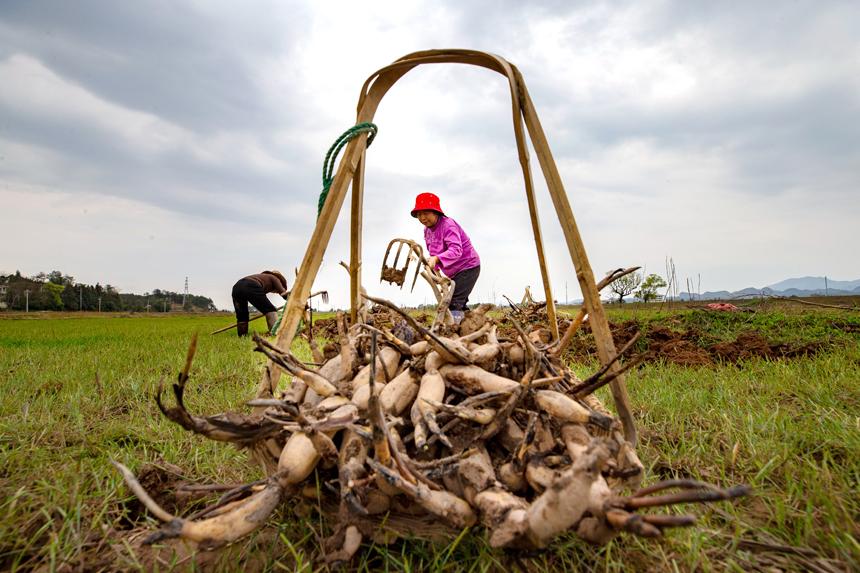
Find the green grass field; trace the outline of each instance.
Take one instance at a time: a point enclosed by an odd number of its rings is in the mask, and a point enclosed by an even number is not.
[[[520,556],[490,549],[481,530],[470,531],[447,542],[401,541],[387,547],[367,545],[352,564],[360,570],[454,571],[463,570],[715,570],[742,571],[762,569],[837,571],[860,568],[860,318],[857,313],[772,308],[745,315],[717,315],[694,311],[609,311],[613,320],[636,319],[646,326],[658,321],[682,329],[692,323],[711,340],[730,339],[744,329],[755,329],[778,341],[824,341],[827,345],[811,357],[695,367],[650,362],[627,378],[641,437],[639,451],[649,481],[678,476],[699,478],[726,486],[748,482],[755,494],[737,502],[689,508],[701,518],[695,527],[671,531],[659,541],[620,536],[605,547],[591,547],[570,536],[540,554]],[[241,450],[191,434],[163,419],[152,398],[160,380],[174,380],[194,331],[202,334],[186,398],[190,411],[201,414],[244,409],[243,401],[253,396],[264,357],[252,352],[252,343],[227,333],[212,337],[207,333],[229,322],[229,316],[0,318],[0,570],[81,571],[114,570],[314,570],[319,539],[328,527],[310,507],[284,507],[268,528],[219,552],[139,551],[140,538],[158,524],[136,506],[110,459],[118,460],[137,471],[145,462],[176,465],[185,477],[200,483],[240,483],[262,477]],[[584,375],[595,366],[582,363],[575,368]]]

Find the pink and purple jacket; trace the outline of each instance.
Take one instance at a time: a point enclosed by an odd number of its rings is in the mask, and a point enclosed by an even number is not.
[[[446,276],[451,277],[464,270],[480,266],[480,259],[468,236],[455,220],[446,216],[441,216],[433,227],[425,227],[424,232],[425,242],[430,255],[439,257],[438,266]]]

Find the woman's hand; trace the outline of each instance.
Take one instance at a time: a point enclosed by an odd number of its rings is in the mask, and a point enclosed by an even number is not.
[[[435,270],[439,262],[439,258],[436,256],[430,256],[428,260],[428,264],[431,268]]]

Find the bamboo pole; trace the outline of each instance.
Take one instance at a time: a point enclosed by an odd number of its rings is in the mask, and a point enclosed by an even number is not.
[[[571,207],[541,125],[526,86],[521,83],[524,118],[548,186],[549,191],[559,219],[572,261],[575,267],[596,342],[598,355],[603,365],[608,364],[615,358],[616,350],[607,318],[604,311],[596,284]],[[635,424],[631,413],[625,381],[623,375],[619,375],[609,384],[618,413],[624,427],[625,439],[635,446],[637,439]],[[610,368],[610,372],[614,372],[621,368],[617,363]]]
[[[339,163],[326,200],[310,239],[287,305],[286,311],[276,334],[274,346],[285,349],[290,348],[303,313],[310,290],[317,274],[340,211],[343,205],[349,181],[355,174],[360,159],[366,148],[367,134],[363,133],[348,143]],[[359,119],[357,123],[371,120],[381,98],[399,77],[407,72],[409,68],[384,78],[379,78],[372,83],[370,92],[376,96],[370,99],[365,115],[368,119]],[[258,399],[276,395],[281,372],[269,360],[256,392]]]
[[[525,138],[521,108],[520,94],[521,90],[519,82],[510,64],[506,61],[494,56],[498,59],[508,79],[511,93],[513,122],[519,160],[523,176],[529,212],[545,296],[548,321],[553,340],[559,340],[559,334],[554,301],[544,252],[543,241],[535,197],[533,179],[530,163],[529,153]]]
[[[332,183],[326,200],[311,237],[290,296],[285,313],[277,332],[275,346],[282,348],[290,347],[300,321],[303,315],[305,306],[336,222],[344,201],[349,181],[355,172],[359,160],[366,147],[367,134],[363,133],[351,140],[347,146]],[[262,398],[276,395],[281,370],[269,368],[257,388],[257,397]]]
[[[362,248],[363,210],[364,176],[366,157],[366,151],[361,157],[352,180],[350,242],[350,316],[352,325],[356,323],[358,310],[362,302],[360,296],[361,282]]]

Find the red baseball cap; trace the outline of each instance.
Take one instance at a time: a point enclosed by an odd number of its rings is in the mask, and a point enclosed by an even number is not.
[[[415,206],[411,212],[412,217],[417,217],[416,213],[419,211],[426,210],[434,211],[444,216],[444,213],[441,209],[439,199],[435,194],[429,193],[421,193],[416,198]]]

